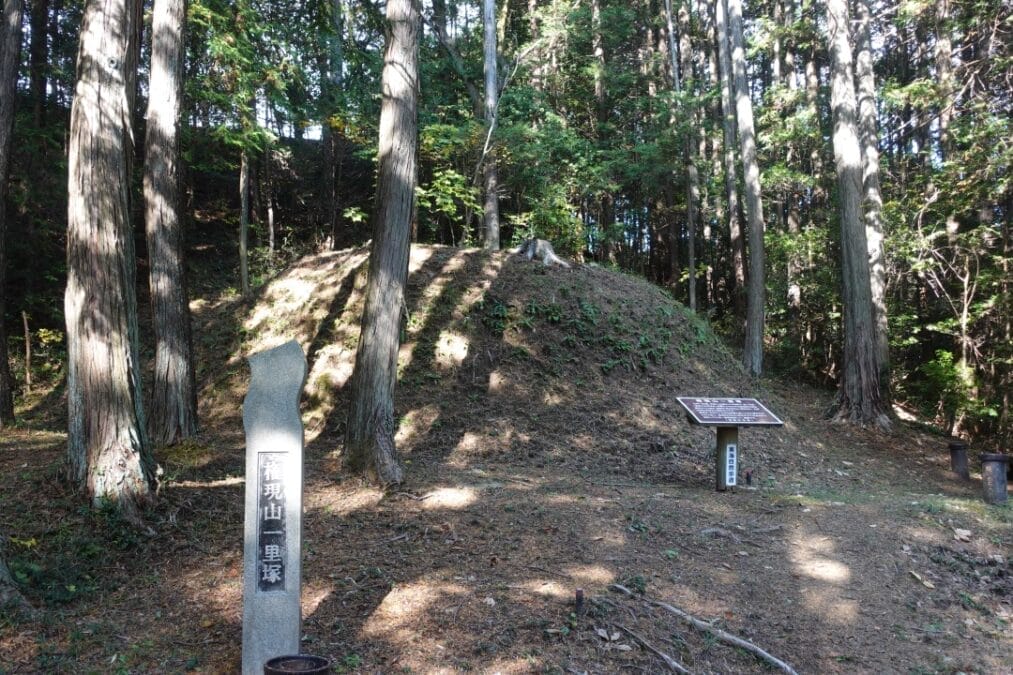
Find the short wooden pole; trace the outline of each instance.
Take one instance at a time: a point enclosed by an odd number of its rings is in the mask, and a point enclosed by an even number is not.
[[[737,484],[738,452],[738,427],[717,427],[716,490],[721,491],[733,490]]]

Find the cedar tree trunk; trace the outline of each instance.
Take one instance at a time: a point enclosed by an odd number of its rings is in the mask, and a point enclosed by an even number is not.
[[[857,4],[858,12],[856,73],[858,96],[858,111],[863,160],[863,176],[865,223],[870,271],[871,294],[874,317],[876,350],[879,363],[880,381],[885,396],[889,386],[889,346],[888,317],[886,303],[886,283],[885,260],[883,245],[884,234],[881,214],[883,205],[880,187],[879,148],[876,96],[871,39],[871,0],[860,0]]]
[[[404,477],[396,458],[394,405],[399,339],[409,254],[410,228],[415,205],[417,134],[418,62],[420,19],[417,5],[411,0],[388,0],[387,11],[389,30],[382,80],[383,95],[379,136],[379,177],[373,219],[373,238],[360,337],[353,376],[345,445],[346,463],[351,470],[364,473],[382,485],[400,484]]]
[[[12,143],[16,82],[20,56],[22,0],[4,0],[0,28],[0,429],[13,421],[13,384],[9,368],[7,338],[4,320],[6,289],[6,204],[7,181]]]
[[[132,141],[131,122],[137,65],[137,39],[141,4],[136,0],[86,0],[82,20],[77,65],[78,75],[70,122],[68,168],[67,287],[65,297],[68,358],[68,446],[70,478],[84,488],[96,507],[109,500],[129,514],[153,499],[153,461],[148,447],[141,393],[137,319],[135,254],[130,219],[130,200]]]
[[[491,144],[491,137],[495,130],[498,92],[497,57],[497,38],[495,16],[495,0],[483,0],[485,104],[484,112],[488,136],[487,145]],[[490,147],[485,159],[483,170],[484,176],[484,208],[483,221],[485,237],[484,244],[485,248],[491,250],[500,250],[500,229],[498,195],[498,174],[495,154]]]
[[[146,218],[146,233],[150,265],[150,285],[153,325],[156,340],[154,375],[149,424],[149,435],[155,444],[172,444],[195,435],[197,431],[196,391],[185,266],[185,248],[181,210],[179,128],[184,52],[185,0],[155,0],[152,21],[152,51],[145,151],[144,191]]]
[[[885,403],[881,398],[878,363],[876,358],[875,337],[866,233],[862,215],[862,156],[857,127],[857,117],[847,0],[826,0],[832,78],[831,101],[833,120],[833,145],[837,176],[841,239],[843,304],[844,308],[844,349],[842,374],[839,393],[832,415],[838,420],[862,424],[875,423],[885,427],[889,426]]]
[[[752,109],[747,80],[743,33],[742,0],[727,0],[727,11],[729,35],[731,40],[731,59],[736,105],[736,115],[744,180],[749,243],[749,273],[747,285],[747,303],[746,330],[743,361],[750,374],[757,376],[762,375],[764,325],[765,283],[764,220],[761,197],[760,174],[758,163]]]
[[[723,136],[722,140],[726,204],[730,245],[732,256],[734,283],[733,299],[736,311],[740,313],[743,308],[742,300],[746,284],[745,275],[745,250],[739,217],[739,203],[735,164],[735,111],[732,106],[731,91],[732,66],[727,31],[726,13],[724,0],[718,0],[715,4],[715,19],[719,56],[720,88]]]

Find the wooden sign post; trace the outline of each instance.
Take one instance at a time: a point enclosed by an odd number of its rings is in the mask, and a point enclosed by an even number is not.
[[[298,405],[307,370],[305,355],[297,342],[291,342],[250,356],[251,383],[243,408],[246,445],[242,675],[262,675],[265,663],[271,658],[299,653],[301,626],[301,530],[303,470],[303,429]]]
[[[677,397],[678,401],[687,412],[691,423],[717,427],[716,470],[716,488],[719,492],[734,489],[737,484],[737,476],[739,453],[738,426],[782,426],[783,422],[755,398],[741,398]]]

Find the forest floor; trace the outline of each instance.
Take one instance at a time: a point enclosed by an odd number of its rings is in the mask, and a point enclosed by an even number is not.
[[[162,471],[158,503],[141,532],[107,511],[91,511],[61,479],[65,444],[61,391],[36,395],[16,429],[0,438],[0,531],[10,536],[6,558],[36,613],[0,613],[0,673],[237,673],[241,657],[244,459],[241,406],[249,378],[243,356],[293,337],[301,341],[311,365],[302,402],[306,432],[302,610],[302,651],[332,658],[335,673],[571,673],[668,672],[660,651],[695,673],[765,672],[771,669],[751,654],[685,622],[653,602],[667,603],[758,646],[804,673],[1009,673],[1013,651],[1013,508],[984,505],[976,473],[966,482],[950,474],[946,438],[897,422],[890,433],[833,425],[822,419],[832,394],[781,380],[752,381],[706,324],[641,280],[587,265],[568,270],[475,250],[414,246],[397,401],[399,450],[408,482],[385,494],[343,471],[341,453],[345,403],[357,336],[367,251],[359,249],[307,257],[270,280],[249,302],[221,290],[194,301],[203,429],[197,441],[156,452]],[[757,396],[786,421],[785,427],[740,431],[741,481],[750,470],[753,484],[723,493],[714,489],[714,430],[690,425],[674,398],[681,395]],[[577,588],[586,596],[580,612],[574,604]]]

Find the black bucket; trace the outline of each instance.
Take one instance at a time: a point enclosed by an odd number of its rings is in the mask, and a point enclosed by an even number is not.
[[[264,666],[264,675],[283,675],[295,673],[315,675],[328,673],[331,665],[329,659],[318,656],[302,654],[296,655],[275,657],[267,661]]]

